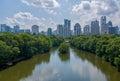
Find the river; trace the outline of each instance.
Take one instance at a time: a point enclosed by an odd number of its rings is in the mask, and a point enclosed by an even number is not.
[[[49,53],[45,54],[41,54],[37,55],[32,58],[31,59],[22,61],[18,63],[14,66],[8,68],[2,71],[0,71],[0,81],[120,81],[120,74],[115,67],[111,66],[110,64],[106,62],[101,58],[98,57],[93,54],[88,53],[83,51],[78,51],[80,50],[70,48],[70,53],[68,54],[59,54],[58,49],[52,49]]]

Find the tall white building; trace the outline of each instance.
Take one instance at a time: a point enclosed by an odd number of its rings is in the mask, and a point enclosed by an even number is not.
[[[74,27],[74,35],[76,36],[80,36],[81,34],[81,27],[79,23],[76,23]]]

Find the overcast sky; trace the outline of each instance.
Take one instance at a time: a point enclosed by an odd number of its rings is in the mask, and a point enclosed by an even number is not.
[[[0,24],[5,23],[8,25],[13,26],[19,24],[21,28],[30,29],[33,24],[36,24],[40,26],[40,30],[45,30],[49,27],[56,29],[56,24],[63,24],[65,18],[66,19],[70,19],[72,22],[72,29],[74,25],[74,24],[79,22],[82,27],[86,24],[90,24],[91,21],[97,19],[99,20],[102,15],[108,16],[107,17],[107,21],[111,20],[113,21],[113,25],[117,25],[120,26],[120,0],[0,0]]]

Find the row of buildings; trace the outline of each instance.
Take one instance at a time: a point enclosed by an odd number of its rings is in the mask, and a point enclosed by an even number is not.
[[[84,35],[99,34],[119,34],[119,27],[117,26],[113,26],[112,21],[107,22],[106,16],[102,16],[100,20],[100,22],[97,20],[91,21],[91,24],[89,25],[85,25],[83,28],[83,32],[81,26],[79,23],[77,23],[74,25],[74,29],[72,32],[71,28],[71,24],[70,20],[65,19],[64,21],[64,25],[61,24],[57,25],[57,31],[56,29],[57,33],[56,35],[64,37],[68,37],[72,35],[77,36]]]
[[[6,25],[7,24],[1,24],[0,27],[0,32],[10,32],[17,33],[21,33],[26,32],[24,33],[39,34],[39,33],[50,36],[53,35],[64,37],[69,37],[73,35],[76,36],[84,35],[97,34],[119,34],[119,27],[117,26],[113,26],[112,21],[107,22],[106,16],[102,16],[100,20],[100,22],[97,20],[91,21],[91,24],[90,25],[86,25],[82,28],[84,29],[82,29],[80,24],[78,23],[77,22],[74,26],[74,28],[75,29],[71,30],[71,20],[65,19],[64,20],[64,24],[59,24],[57,25],[57,29],[54,31],[52,31],[52,28],[48,28],[46,32],[44,31],[39,32],[39,26],[37,25],[33,25],[31,28],[31,32],[30,29],[20,29],[19,25],[17,25],[12,28],[11,27]]]
[[[19,25],[15,25],[13,28],[5,24],[1,24],[0,27],[0,32],[8,32],[17,33],[15,34],[20,33],[24,33],[22,32],[26,33],[30,33],[30,29],[20,29],[20,26]]]

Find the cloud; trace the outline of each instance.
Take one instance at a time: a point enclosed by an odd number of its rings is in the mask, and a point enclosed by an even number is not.
[[[17,18],[30,20],[39,20],[39,18],[33,16],[31,13],[27,12],[20,12],[16,14],[15,13],[14,18]]]
[[[49,14],[56,15],[58,13],[53,10],[47,9],[46,9],[46,10]]]
[[[118,5],[117,5],[115,0],[93,0],[91,1],[81,1],[80,4],[77,4],[73,5],[72,11],[74,12],[78,12],[82,11],[85,12],[87,10],[91,11],[91,13],[95,13],[99,15],[108,15],[116,13],[119,9]]]
[[[34,25],[35,24],[40,26],[44,28],[41,29],[45,29],[45,27],[47,27],[45,23],[43,22],[47,19],[43,18],[40,18],[36,17],[29,12],[19,12],[15,14],[14,13],[13,17],[9,18],[10,17],[6,17],[6,23],[11,26],[18,25],[22,28],[26,28],[24,29],[29,28],[30,29],[32,25]]]
[[[120,24],[120,20],[117,18],[120,17],[120,9],[119,4],[120,6],[120,1],[118,0],[81,0],[79,4],[75,4],[73,5],[71,10],[72,12],[71,14],[76,16],[79,18],[76,20],[74,20],[74,22],[77,21],[81,22],[82,26],[82,27],[86,24],[90,24],[90,22],[94,19],[100,19],[100,17],[104,15],[107,16],[108,19],[113,21],[115,24],[116,25],[120,25],[119,22]]]
[[[72,11],[75,12],[77,12],[85,10],[90,10],[91,9],[91,5],[89,1],[82,1],[80,2],[82,3],[73,5]]]
[[[9,18],[11,17],[6,17],[5,23],[11,26],[12,27],[16,25],[19,25],[21,29],[31,29],[32,24],[33,25],[37,25],[40,26],[40,31],[46,31],[48,27],[51,27],[54,31],[56,28],[56,22],[54,22],[52,18],[44,19],[46,18],[40,18],[33,15],[32,13],[28,12],[19,12],[15,14],[14,13],[13,17]]]
[[[56,8],[60,7],[60,4],[56,1],[58,0],[22,0],[23,3],[30,6],[40,7],[45,8]]]

